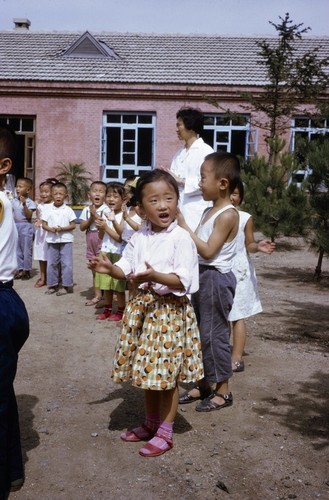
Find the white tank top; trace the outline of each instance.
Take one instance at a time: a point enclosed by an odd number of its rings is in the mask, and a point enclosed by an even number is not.
[[[2,219],[0,222],[0,282],[7,282],[13,279],[14,273],[17,269],[17,260],[16,255],[17,239],[18,239],[16,226],[14,220],[12,207],[11,203],[4,192],[0,190],[0,201],[3,208],[3,214]]]
[[[222,247],[218,253],[211,259],[207,260],[199,256],[199,264],[209,266],[213,266],[217,269],[222,273],[226,273],[232,270],[233,258],[236,254],[237,238],[237,234],[232,241],[224,243]],[[204,213],[201,220],[200,224],[197,230],[197,236],[202,240],[206,242],[208,241],[210,236],[213,231],[214,223],[215,219],[222,213],[228,209],[235,208],[231,203],[214,213],[210,219],[203,223],[205,217],[211,208],[207,209]]]

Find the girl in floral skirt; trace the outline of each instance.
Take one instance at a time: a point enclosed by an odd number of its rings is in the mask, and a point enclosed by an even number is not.
[[[141,425],[122,433],[121,439],[128,442],[149,441],[139,450],[140,456],[149,457],[161,455],[173,447],[173,427],[178,405],[178,380],[187,383],[199,381],[203,376],[203,368],[199,334],[195,314],[187,294],[194,293],[198,288],[198,263],[196,247],[187,231],[178,226],[176,219],[179,194],[177,184],[173,177],[165,171],[156,169],[141,175],[137,185],[136,193],[141,215],[147,220],[142,228],[132,236],[123,252],[122,258],[113,265],[107,258],[96,259],[90,264],[96,271],[109,274],[118,279],[128,279],[136,288],[134,295],[127,303],[123,317],[123,325],[116,349],[112,377],[118,383],[131,380],[133,385],[144,389],[145,403],[145,419]]]

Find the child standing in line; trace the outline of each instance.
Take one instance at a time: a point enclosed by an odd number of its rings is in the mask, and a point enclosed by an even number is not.
[[[135,200],[136,185],[139,177],[135,176],[130,176],[132,177],[127,178],[124,184],[125,199],[122,208],[122,218],[120,226],[114,220],[114,228],[122,238],[121,254],[134,232],[139,230],[143,222],[138,212],[137,204]]]
[[[198,381],[203,375],[199,333],[195,314],[187,295],[198,290],[198,275],[193,271],[197,266],[197,254],[195,246],[187,232],[178,226],[176,220],[179,194],[177,183],[169,173],[157,169],[141,175],[138,183],[136,195],[141,212],[147,220],[140,230],[132,236],[123,252],[122,258],[114,265],[107,259],[99,259],[92,264],[99,272],[105,272],[118,279],[129,279],[138,287],[135,294],[127,303],[123,319],[122,331],[117,344],[112,375],[114,380],[120,383],[131,379],[133,385],[144,389],[145,405],[145,418],[143,424],[121,434],[121,439],[127,442],[150,440],[138,452],[145,457],[153,457],[163,454],[173,447],[173,427],[178,405],[178,380],[188,383]]]
[[[106,220],[97,218],[96,222],[102,242],[100,256],[106,255],[113,265],[120,259],[121,255],[120,250],[122,241],[120,236],[114,228],[114,220],[119,226],[122,218],[121,206],[124,200],[124,184],[117,182],[111,182],[107,184],[106,197],[106,204],[110,210],[110,214],[106,216]],[[101,274],[97,272],[95,274],[95,286],[103,291],[104,311],[95,317],[99,320],[121,321],[125,305],[125,291],[126,285],[125,281],[116,279],[108,275]],[[117,305],[117,311],[113,313],[113,302],[114,294],[116,295]]]
[[[12,200],[12,204],[14,213],[14,217],[18,233],[17,260],[18,269],[17,270],[14,277],[16,279],[29,280],[31,277],[30,273],[32,269],[32,256],[33,250],[34,228],[32,222],[32,217],[33,213],[36,209],[36,204],[29,196],[33,186],[31,179],[25,177],[21,177],[16,180],[16,197]]]
[[[205,412],[222,409],[233,404],[233,397],[228,387],[228,382],[232,374],[230,343],[230,334],[228,316],[233,303],[236,280],[232,269],[234,256],[236,252],[237,237],[239,224],[239,216],[237,211],[230,201],[230,196],[239,178],[240,168],[238,159],[230,153],[217,152],[207,155],[201,167],[201,176],[200,187],[204,200],[213,202],[213,206],[205,210],[195,233],[188,227],[182,216],[180,224],[188,230],[197,247],[199,258],[200,286],[199,291],[192,295],[192,302],[195,309],[200,330],[201,343],[205,375],[204,379],[198,382],[197,386],[181,395],[178,401],[182,404],[188,403],[201,399],[200,403],[196,407],[196,411]],[[216,384],[216,390],[212,393],[211,384]]]
[[[43,215],[42,226],[47,233],[46,240],[48,244],[47,259],[47,285],[48,289],[45,293],[49,295],[56,293],[57,296],[65,295],[73,292],[73,245],[74,237],[73,232],[76,226],[75,220],[76,216],[73,210],[64,203],[68,195],[66,185],[60,182],[51,188],[51,193],[53,201],[51,208],[47,213]],[[63,288],[59,291],[59,263],[61,267],[62,279],[62,284]]]
[[[0,499],[7,499],[10,491],[16,490],[22,487],[24,482],[24,468],[22,456],[18,410],[14,387],[14,383],[17,371],[19,352],[29,336],[29,319],[24,303],[13,288],[14,273],[17,268],[17,257],[16,248],[18,239],[16,226],[14,221],[11,203],[3,191],[6,176],[11,170],[15,155],[16,137],[14,132],[7,126],[0,126],[0,361]]]
[[[48,245],[46,241],[46,236],[47,234],[42,227],[42,219],[47,210],[51,207],[52,201],[51,190],[52,186],[58,183],[58,179],[48,179],[39,185],[40,202],[37,205],[36,213],[35,232],[34,244],[33,248],[34,252],[34,260],[39,261],[40,276],[34,286],[37,289],[46,285],[47,256]]]
[[[90,186],[89,197],[91,202],[90,206],[84,208],[80,217],[80,231],[86,231],[86,255],[87,261],[92,260],[99,255],[102,243],[96,223],[96,219],[102,219],[104,214],[110,211],[105,203],[106,189],[106,184],[101,181],[94,181]],[[95,274],[93,271],[93,277],[94,297],[90,300],[86,301],[85,306],[95,306],[102,298],[102,293],[100,289],[95,286]]]
[[[262,252],[271,255],[275,249],[275,244],[269,240],[262,240],[257,243],[254,239],[254,229],[252,217],[249,213],[239,210],[239,230],[237,244],[237,253],[233,260],[233,271],[237,280],[237,284],[232,308],[229,314],[229,319],[232,323],[233,348],[232,351],[232,366],[233,372],[240,372],[244,371],[244,362],[242,359],[246,341],[246,331],[245,318],[247,318],[261,312],[262,308],[258,293],[256,274],[252,261],[250,260],[249,253]],[[238,206],[242,203],[244,195],[244,187],[242,181],[240,180],[231,195],[231,201],[234,206]]]

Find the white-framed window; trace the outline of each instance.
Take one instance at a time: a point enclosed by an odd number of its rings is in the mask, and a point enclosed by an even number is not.
[[[205,113],[204,128],[202,135],[203,139],[216,151],[226,151],[242,157],[246,159],[253,156],[257,150],[257,130],[250,127],[250,116],[242,114],[240,115],[235,115],[231,117],[225,114],[211,114]]]
[[[117,180],[122,181],[131,175],[137,175],[150,170],[154,167],[155,149],[155,133],[156,117],[155,113],[135,112],[105,112],[103,115],[103,121],[101,135],[101,164],[103,172],[102,179],[105,183],[111,180]]]
[[[329,119],[323,118],[315,119],[303,116],[294,116],[291,121],[291,129],[290,150],[298,153],[299,142],[302,143],[305,141],[315,141],[324,136],[329,134]],[[300,186],[302,182],[306,179],[309,173],[311,173],[311,166],[307,164],[306,168],[297,170],[294,172],[289,180],[289,183],[294,183]],[[301,164],[306,159],[302,157],[302,152],[299,152]]]

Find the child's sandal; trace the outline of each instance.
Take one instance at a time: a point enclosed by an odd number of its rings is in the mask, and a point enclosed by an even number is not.
[[[144,457],[154,457],[159,456],[165,453],[171,449],[173,448],[173,442],[172,440],[167,438],[160,434],[156,433],[154,437],[160,438],[160,439],[164,440],[167,444],[168,445],[164,448],[159,448],[161,447],[156,446],[150,442],[146,443],[139,451],[139,454]]]
[[[154,436],[155,432],[156,431],[153,431],[144,424],[140,426],[126,431],[122,433],[120,437],[123,441],[128,442],[133,442],[146,441],[150,439]]]

